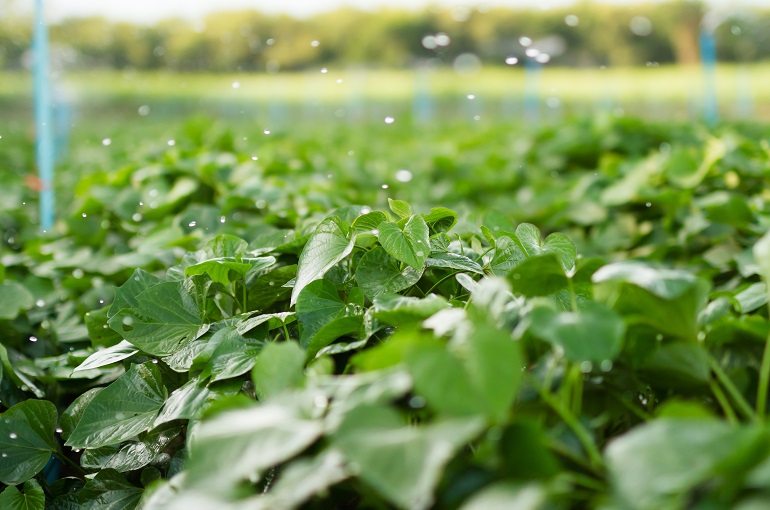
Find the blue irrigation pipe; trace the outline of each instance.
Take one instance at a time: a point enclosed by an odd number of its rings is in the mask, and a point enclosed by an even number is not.
[[[534,123],[538,123],[540,119],[540,89],[541,83],[542,65],[533,58],[527,57],[525,60],[525,79],[524,102],[525,117],[527,121]]]
[[[33,68],[34,94],[34,109],[36,140],[36,157],[40,182],[40,227],[43,232],[47,232],[53,227],[55,206],[53,185],[54,175],[54,151],[52,117],[50,77],[49,72],[48,30],[45,21],[43,0],[36,0],[35,24],[33,42],[34,63]]]
[[[716,65],[717,61],[715,36],[711,30],[703,29],[700,34],[699,43],[704,82],[704,117],[707,124],[711,126],[715,125],[718,121],[718,101],[716,85]]]

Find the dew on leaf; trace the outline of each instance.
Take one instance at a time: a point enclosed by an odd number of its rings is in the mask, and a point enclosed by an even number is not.
[[[384,118],[384,122],[387,124],[392,124],[395,122],[395,118],[391,116],[387,116]]]
[[[505,63],[508,65],[516,65],[518,62],[518,58],[516,57],[510,56],[505,59]]]
[[[396,180],[403,183],[409,182],[412,180],[413,176],[412,172],[408,170],[404,169],[401,169],[396,172],[395,177]]]
[[[34,336],[30,336],[29,339],[30,342],[34,342],[33,343],[38,341],[38,338]]]
[[[102,141],[102,145],[105,146],[110,146],[112,141],[111,140],[110,138],[104,138]]]

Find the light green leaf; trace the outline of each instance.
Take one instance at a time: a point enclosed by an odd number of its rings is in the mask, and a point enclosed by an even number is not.
[[[184,428],[180,425],[167,424],[142,435],[138,440],[96,448],[87,448],[81,457],[81,464],[84,468],[93,470],[114,469],[119,472],[126,472],[141,468],[151,463],[163,450]]]
[[[199,417],[206,408],[214,401],[224,396],[236,394],[240,389],[241,383],[237,381],[211,385],[203,383],[200,378],[193,378],[182,386],[171,393],[154,422],[155,427],[167,422],[175,420],[187,420]]]
[[[537,256],[545,254],[552,254],[556,255],[565,271],[569,271],[574,265],[576,257],[576,248],[573,242],[564,234],[558,232],[551,234],[546,238],[545,242],[541,241],[541,232],[536,226],[525,223],[517,227],[515,234],[527,256],[531,258]]]
[[[495,275],[500,276],[506,276],[514,268],[526,260],[527,256],[517,242],[507,235],[502,235],[495,240],[495,248],[493,256],[488,265],[490,272]]]
[[[349,241],[346,235],[342,222],[337,217],[329,217],[322,221],[308,240],[299,258],[297,277],[291,296],[291,305],[295,304],[300,293],[309,283],[323,277],[325,273],[344,258],[351,253],[355,245],[356,234],[352,235]]]
[[[691,499],[691,493],[699,488],[708,488],[711,482],[718,482],[720,478],[737,479],[766,456],[768,441],[767,433],[761,427],[735,426],[722,421],[707,419],[670,419],[656,419],[635,428],[611,442],[604,452],[612,486],[620,504],[625,508],[636,510],[653,510],[663,508],[684,508]]]
[[[373,211],[371,212],[360,216],[354,220],[351,226],[354,233],[359,234],[367,234],[376,235],[378,226],[389,218],[387,216],[384,212],[378,211]]]
[[[428,226],[432,234],[449,231],[456,224],[458,217],[456,212],[447,208],[441,207],[432,208],[429,214],[422,216]]]
[[[45,510],[45,494],[42,488],[35,479],[33,479],[25,482],[23,487],[24,491],[22,494],[16,487],[10,486],[5,488],[0,495],[0,507],[4,510]]]
[[[188,486],[204,489],[213,494],[230,494],[243,480],[256,479],[267,469],[295,456],[313,443],[323,434],[324,426],[320,420],[307,418],[314,406],[313,395],[297,394],[285,394],[268,400],[261,404],[250,408],[224,412],[207,421],[202,422],[190,439],[189,450],[190,459],[186,482]]]
[[[127,440],[150,429],[167,396],[167,391],[162,383],[160,372],[155,364],[149,362],[142,365],[135,365],[126,373],[94,397],[84,410],[80,420],[66,444],[74,448],[105,446]]]
[[[388,197],[388,204],[390,209],[400,218],[407,218],[413,215],[411,207],[407,202],[400,200],[394,200]]]
[[[585,361],[600,363],[605,360],[614,360],[621,351],[626,328],[623,319],[613,311],[598,304],[575,312],[559,312],[547,307],[535,307],[529,314],[530,325],[529,331],[537,337],[562,350],[569,361],[577,363]]]
[[[211,327],[203,322],[202,313],[195,298],[191,294],[183,282],[164,282],[156,285],[142,292],[136,297],[137,306],[120,310],[110,319],[109,325],[125,339],[146,353],[159,356],[171,354],[179,350],[181,346],[204,334]]]
[[[523,484],[512,482],[497,482],[485,487],[471,496],[468,501],[464,503],[460,510],[544,510],[548,508],[548,494],[540,484],[533,483]]]
[[[32,307],[34,303],[34,298],[30,292],[23,286],[16,282],[10,281],[5,283],[0,284],[0,319],[13,320],[22,312]]]
[[[434,491],[443,473],[444,467],[453,457],[457,450],[481,431],[484,425],[484,420],[471,418],[457,419],[435,422],[428,426],[418,427],[405,425],[398,413],[390,408],[377,406],[359,406],[349,411],[333,438],[334,444],[340,449],[348,460],[356,464],[359,471],[358,476],[393,504],[400,508],[412,510],[419,510],[431,507],[434,502]]]
[[[223,328],[215,333],[209,341],[209,345],[202,355],[206,355],[208,359],[202,369],[200,377],[204,379],[210,377],[212,382],[239,376],[248,372],[252,369],[259,353],[267,342],[267,338],[249,338],[241,336],[235,328]],[[206,353],[210,347],[214,347],[210,354]]]
[[[295,342],[283,342],[281,343],[270,343],[264,348],[257,361],[252,372],[252,376],[256,393],[261,400],[278,394],[284,391],[300,387],[305,380],[304,369],[306,354]]]
[[[450,269],[454,269],[479,274],[483,274],[483,269],[478,263],[463,255],[447,252],[432,252],[426,262],[426,267],[436,267]]]
[[[396,293],[408,288],[417,283],[422,276],[422,272],[408,266],[401,272],[397,260],[389,255],[382,247],[376,247],[365,254],[360,260],[356,273],[356,279],[364,294],[370,299],[385,293]]]
[[[430,294],[424,298],[408,297],[395,294],[384,294],[374,298],[373,303],[373,316],[378,320],[384,323],[398,326],[411,322],[419,322],[444,309],[451,308],[445,298],[434,294]]]
[[[58,445],[54,436],[57,420],[57,412],[55,406],[49,401],[31,399],[16,404],[0,415],[0,450],[3,454],[0,458],[0,482],[9,485],[18,485],[30,479],[43,469],[49,460],[52,453],[58,450]]]
[[[119,472],[111,469],[106,469],[98,472],[81,490],[78,497],[81,510],[134,510],[137,506],[143,493],[143,489],[136,487],[128,482]]]
[[[185,276],[190,276],[206,274],[210,277],[212,281],[226,286],[237,280],[243,278],[246,273],[250,271],[257,271],[268,268],[274,264],[276,260],[274,257],[242,258],[244,259],[232,257],[219,257],[203,261],[185,268]]]
[[[139,350],[127,341],[124,340],[114,346],[110,347],[98,351],[89,356],[86,360],[73,370],[80,371],[103,367],[121,361],[130,357],[139,352]]]
[[[430,253],[430,243],[428,227],[421,215],[412,215],[402,229],[395,223],[389,222],[382,222],[378,227],[379,232],[378,239],[383,248],[396,259],[407,264],[417,270],[421,271]]]

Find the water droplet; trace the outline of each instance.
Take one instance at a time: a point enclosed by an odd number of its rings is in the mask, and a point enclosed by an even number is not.
[[[426,401],[423,397],[419,396],[414,396],[412,397],[411,397],[408,404],[411,408],[415,409],[419,409],[425,407],[426,403]]]
[[[652,23],[650,19],[644,16],[634,16],[631,20],[629,25],[630,31],[635,35],[645,37],[643,36],[648,36],[652,33],[653,27]]]
[[[310,42],[310,46],[313,47],[318,47],[320,44],[318,40],[314,40]]]
[[[226,218],[225,216],[221,216],[219,220],[222,224],[226,223]]]
[[[571,27],[575,27],[579,25],[579,18],[578,16],[573,14],[568,14],[570,15],[565,16],[564,21],[566,25]]]
[[[100,299],[99,302],[99,304],[104,304],[104,300],[102,299]]]
[[[740,26],[734,25],[731,28],[731,33],[736,36],[740,35],[742,34],[742,30]]]
[[[432,50],[436,49],[438,45],[437,45],[435,36],[433,35],[427,35],[422,38],[421,43],[423,47],[427,49]]]
[[[18,437],[18,435],[16,433],[12,432],[9,435],[10,439],[17,439]]]
[[[384,184],[380,187],[383,189],[387,189],[390,187],[386,184]]]
[[[449,45],[451,41],[449,36],[445,33],[442,32],[435,35],[435,41],[438,46],[445,47]]]
[[[351,150],[347,152],[347,154],[350,158],[351,157],[355,155],[355,152],[352,150]]]
[[[34,342],[33,343],[38,341],[38,338],[34,336],[30,336],[29,339],[30,342]]]
[[[157,359],[153,359],[152,362],[154,364],[158,364],[158,360]]]
[[[110,138],[106,138],[102,140],[102,145],[105,146],[110,146],[112,141],[111,140]]]
[[[56,427],[55,432],[58,434],[60,434],[64,431],[62,430],[64,429]]]
[[[82,213],[82,217],[85,218],[87,217],[87,213]]]
[[[3,452],[2,454],[2,458],[7,458],[8,454],[7,456],[7,453]]]
[[[479,115],[474,115],[473,120],[475,121],[479,121],[481,120],[481,116]]]
[[[269,281],[268,284],[269,286],[273,286],[275,285],[275,281]]]
[[[397,181],[405,183],[411,181],[413,177],[413,175],[409,170],[403,169],[401,169],[396,172],[395,177]]]
[[[339,78],[341,79],[337,79],[336,82],[337,84],[341,84],[343,83],[343,79]]]
[[[37,307],[41,307],[45,306],[45,301],[41,299],[37,299],[39,300],[36,300],[36,305]]]
[[[581,362],[579,367],[581,372],[584,373],[590,373],[593,369],[593,364],[589,361],[584,361],[582,362]]]
[[[475,94],[469,94],[466,96],[468,100],[474,100],[476,98]]]
[[[648,206],[648,208],[652,206],[651,202],[647,202],[645,205],[647,208]]]
[[[170,146],[175,146],[176,143],[175,140],[171,139],[172,140],[168,140],[167,145]]]
[[[612,370],[613,366],[613,362],[610,360],[603,360],[600,364],[600,370],[604,372],[608,372]]]
[[[133,322],[133,318],[129,316],[125,316],[122,320],[122,324],[125,326],[131,326]]]
[[[267,129],[262,132],[266,135],[270,135],[271,133],[271,131]]]
[[[505,59],[505,63],[508,65],[516,65],[518,62],[518,58],[516,57],[510,56]]]
[[[525,50],[525,54],[527,57],[534,58],[540,55],[540,51],[536,48],[528,48]]]
[[[328,73],[328,69],[326,68],[322,68],[320,72],[322,73],[320,74],[326,74]]]
[[[148,105],[143,105],[138,108],[138,114],[141,116],[145,116],[149,115],[150,111],[150,106]]]
[[[528,37],[524,36],[519,38],[519,44],[524,47],[529,47],[532,43],[532,39]]]
[[[259,209],[262,209],[266,207],[266,205],[267,205],[265,200],[258,200],[255,202],[255,206]]]
[[[551,58],[549,54],[541,53],[535,57],[535,59],[538,63],[545,64],[549,62]]]
[[[384,122],[387,124],[392,124],[395,122],[395,118],[391,116],[387,116],[384,118]]]
[[[252,155],[251,158],[253,161],[257,161],[259,159],[257,155]]]
[[[371,208],[367,206],[363,206],[360,210],[360,214],[362,214],[362,215],[370,213],[372,210]]]
[[[271,46],[275,44],[275,39],[273,38],[268,38],[266,41],[266,45]]]
[[[424,252],[420,250],[419,249],[416,253],[417,256],[420,257],[424,256]]]
[[[142,216],[140,213],[136,213],[132,215],[132,220],[136,222],[140,222],[142,220]]]
[[[371,232],[372,235],[377,236],[378,236],[380,232],[379,231],[378,229],[372,229]]]
[[[236,81],[232,83],[232,87],[233,89],[237,89],[240,88],[240,82]]]
[[[188,226],[190,227],[194,227],[198,224],[197,223],[196,221],[193,221],[189,222]]]

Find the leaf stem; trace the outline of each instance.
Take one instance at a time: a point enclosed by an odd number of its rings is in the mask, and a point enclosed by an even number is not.
[[[766,340],[762,361],[760,367],[756,406],[756,410],[758,418],[764,421],[766,413],[767,400],[768,396],[768,386],[770,383],[770,334]]]
[[[282,326],[286,341],[290,341],[290,336],[285,322],[282,322]]]
[[[743,396],[718,363],[713,357],[709,355],[709,361],[711,368],[720,384],[723,386],[729,396],[733,401],[739,411],[747,418],[752,420],[756,420],[757,416],[754,411]]]
[[[727,398],[717,383],[712,379],[709,383],[710,388],[716,399],[723,411],[728,421],[732,424],[738,424],[738,419]]]
[[[544,402],[554,410],[565,423],[574,433],[586,452],[592,465],[597,468],[603,466],[603,459],[589,432],[580,422],[577,417],[570,412],[561,402],[554,398],[548,391],[541,388],[536,384],[533,384],[533,388],[537,391]]]
[[[445,281],[452,277],[461,272],[462,271],[457,271],[452,273],[451,273],[440,279],[427,291],[426,291],[424,295],[427,295],[431,293],[434,289]]]

